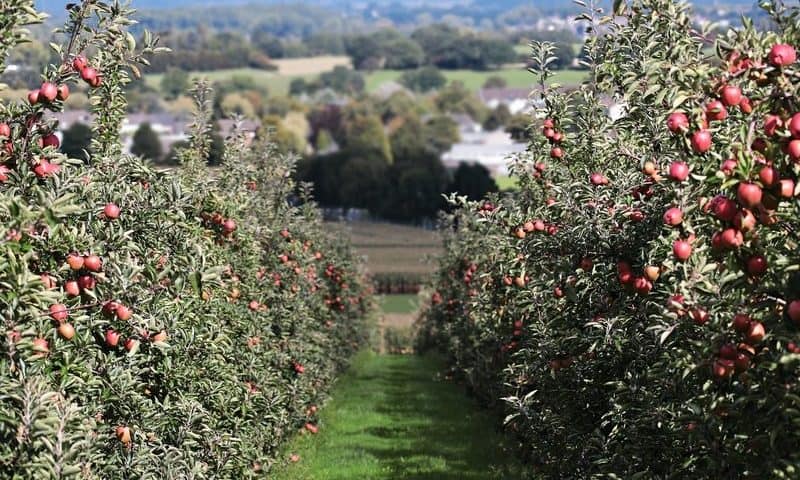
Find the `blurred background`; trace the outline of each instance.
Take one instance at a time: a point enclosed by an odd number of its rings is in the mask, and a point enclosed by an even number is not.
[[[316,198],[333,228],[351,236],[358,251],[364,255],[380,293],[386,293],[384,310],[401,314],[415,309],[412,295],[432,267],[424,260],[441,248],[434,228],[438,212],[447,206],[442,196],[454,192],[477,200],[489,192],[516,188],[506,166],[510,158],[524,153],[536,103],[530,94],[536,80],[527,70],[531,40],[548,40],[557,44],[557,73],[550,81],[572,89],[587,75],[581,64],[585,25],[574,19],[584,9],[569,0],[424,1],[420,0],[320,0],[294,1],[133,0],[139,35],[146,29],[158,35],[173,52],[156,57],[142,78],[129,85],[129,116],[122,128],[127,150],[167,169],[176,167],[175,148],[185,143],[193,105],[188,93],[194,78],[207,78],[214,83],[215,141],[210,163],[218,165],[224,152],[223,139],[231,133],[237,115],[251,138],[270,136],[280,153],[298,155],[297,179],[313,183]],[[55,60],[48,44],[66,14],[65,1],[41,0],[36,5],[51,15],[48,23],[34,30],[36,40],[13,52],[8,69],[0,80],[11,88],[0,93],[10,99],[24,98],[24,92],[40,83],[40,67]],[[63,150],[74,157],[83,157],[91,139],[89,106],[86,95],[76,91],[69,99],[67,111],[59,115]],[[697,24],[713,22],[724,28],[744,13],[759,21],[762,14],[751,0],[694,0]],[[618,106],[607,99],[610,116]]]

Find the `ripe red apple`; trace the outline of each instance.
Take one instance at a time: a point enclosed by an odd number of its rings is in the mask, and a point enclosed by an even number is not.
[[[163,330],[162,330],[152,335],[151,340],[154,342],[160,342],[162,343],[167,341],[168,337],[167,333]]]
[[[591,174],[590,179],[590,181],[594,186],[605,185],[609,183],[608,179],[602,174],[596,172]]]
[[[745,338],[746,342],[750,344],[757,344],[761,342],[765,336],[766,332],[764,327],[762,323],[754,321],[750,325]]]
[[[113,301],[107,301],[102,305],[102,309],[103,313],[110,316],[111,315],[115,315],[116,311],[119,306],[118,302],[111,300]]]
[[[559,159],[562,158],[564,153],[561,147],[553,147],[550,152],[550,156],[555,159]]]
[[[663,217],[663,222],[667,225],[675,227],[681,224],[683,219],[683,213],[680,209],[676,207],[672,207],[666,211]]]
[[[120,214],[120,209],[115,203],[109,203],[105,205],[103,212],[106,218],[113,220],[119,218]]]
[[[52,83],[48,82],[44,82],[41,86],[39,90],[39,99],[48,103],[52,102],[56,99],[58,94],[58,90],[56,86]]]
[[[675,240],[673,244],[673,253],[677,260],[681,261],[685,261],[689,259],[691,255],[692,251],[692,247],[688,241],[684,240]]]
[[[669,115],[667,121],[667,126],[669,130],[673,133],[677,133],[686,131],[689,127],[689,120],[687,116],[682,112],[678,111],[679,112],[674,112]]]
[[[66,322],[60,324],[57,329],[58,333],[66,340],[71,340],[75,335],[75,330],[72,324]]]
[[[716,379],[723,379],[728,377],[733,374],[734,368],[734,363],[732,360],[724,359],[717,359],[713,364],[712,369],[712,373]]]
[[[69,98],[70,92],[69,88],[67,84],[60,84],[57,88],[57,96],[58,100],[65,101]]]
[[[120,338],[120,334],[112,329],[108,329],[105,334],[105,341],[106,345],[113,348],[117,346]]]
[[[222,228],[223,226],[223,231],[227,233],[231,233],[236,230],[237,226],[234,220],[228,219],[223,222]]]
[[[93,86],[93,84],[97,79],[97,71],[93,68],[88,66],[81,69],[80,72],[81,77],[84,81]]]
[[[737,249],[742,245],[744,241],[743,237],[742,232],[733,228],[728,228],[723,231],[720,236],[720,244],[722,248],[729,249]]]
[[[710,206],[713,213],[717,218],[724,222],[731,222],[734,218],[737,212],[737,207],[734,201],[722,195],[719,195],[710,201]]]
[[[652,289],[652,284],[649,280],[644,277],[636,277],[633,282],[633,286],[636,292],[641,295],[647,295]]]
[[[84,267],[90,271],[97,272],[101,271],[102,267],[102,261],[99,256],[91,254],[85,257],[84,260]]]
[[[795,185],[794,180],[790,179],[781,179],[779,182],[779,195],[783,198],[790,198],[794,197]]]
[[[4,183],[8,181],[9,177],[8,176],[11,170],[6,166],[4,165],[0,165],[0,183]]]
[[[0,123],[0,137],[10,138],[11,136],[11,131],[10,126],[6,123]]]
[[[796,60],[796,51],[791,45],[785,44],[776,44],[771,49],[768,55],[768,59],[771,64],[776,67],[781,67],[793,64]]]
[[[660,268],[657,266],[651,265],[644,268],[645,277],[652,282],[656,281],[660,275]]]
[[[546,128],[554,128],[554,120],[550,118],[546,118],[543,123],[543,126]]]
[[[739,352],[736,356],[735,361],[734,359],[735,370],[740,373],[747,370],[750,365],[750,357],[743,353]]]
[[[131,432],[129,427],[125,426],[116,426],[115,432],[117,439],[122,443],[127,446],[131,443]]]
[[[84,265],[84,257],[76,254],[70,254],[67,258],[67,262],[71,269],[76,271],[82,269]]]
[[[786,309],[787,315],[791,321],[795,323],[796,325],[800,325],[800,300],[794,300],[789,302]]]
[[[555,132],[553,128],[545,127],[544,126],[542,131],[544,136],[544,137],[548,139],[552,139],[555,134]]]
[[[690,315],[695,324],[699,325],[703,325],[707,323],[709,316],[708,311],[700,307],[696,307],[690,310]]]
[[[305,429],[311,433],[313,434],[317,434],[318,432],[318,427],[310,423],[306,423],[305,425]]]
[[[771,188],[777,184],[780,178],[780,174],[778,170],[772,166],[767,165],[763,167],[759,172],[759,178],[763,186],[767,188]]]
[[[755,229],[757,221],[755,216],[749,209],[743,209],[737,213],[733,222],[735,227],[743,233],[747,233]]]
[[[740,100],[739,107],[740,109],[743,113],[748,114],[752,113],[753,109],[750,99],[747,97],[742,97],[741,102]]]
[[[682,182],[688,178],[689,174],[689,169],[688,165],[684,162],[680,161],[675,161],[670,164],[669,171],[669,177],[673,180],[678,182]]]
[[[764,134],[771,137],[775,135],[778,128],[782,127],[782,120],[780,116],[772,114],[767,114],[764,119]]]
[[[69,312],[67,306],[63,304],[54,304],[49,307],[50,317],[59,322],[65,321],[69,316]]]
[[[727,110],[722,102],[718,100],[713,100],[707,104],[706,109],[706,114],[709,119],[715,121],[719,121],[723,120],[727,118]]]
[[[720,169],[726,176],[732,175],[738,164],[737,160],[733,159],[727,159],[722,162]]]
[[[78,279],[78,283],[79,287],[83,290],[91,290],[95,288],[96,284],[96,280],[94,276],[90,275],[81,275]]]
[[[124,344],[124,348],[129,352],[131,352],[137,349],[139,345],[139,341],[133,338],[127,338]]]
[[[52,147],[59,148],[60,144],[58,137],[55,134],[51,133],[42,138],[42,147]]]
[[[751,318],[747,315],[743,314],[736,314],[733,319],[733,329],[738,332],[741,333],[747,332],[749,330],[751,322]]]
[[[795,113],[791,118],[789,122],[789,128],[791,135],[795,138],[800,138],[800,113]]]
[[[545,231],[546,227],[545,223],[541,220],[536,220],[534,223],[534,230],[540,232]]]
[[[299,374],[303,374],[305,370],[303,365],[297,362],[294,362],[293,364],[293,368],[296,373]]]
[[[731,107],[731,106],[739,106],[743,98],[741,89],[737,86],[731,85],[726,85],[721,92],[721,99],[724,105]]]
[[[73,280],[70,280],[64,283],[64,289],[66,293],[69,297],[76,297],[80,295],[80,288],[78,282]]]
[[[559,287],[555,287],[554,290],[554,296],[557,298],[562,298],[563,296],[563,290]]]
[[[38,104],[39,100],[39,96],[40,94],[38,90],[32,90],[34,91],[30,91],[27,95],[28,102],[32,105]]]
[[[737,198],[740,204],[750,208],[758,206],[762,200],[762,188],[755,184],[748,182],[741,182],[737,189]]]
[[[766,258],[761,255],[754,255],[747,260],[746,267],[747,271],[750,275],[757,276],[762,275],[766,272],[768,268],[768,264]]]
[[[712,136],[710,131],[706,130],[698,130],[692,135],[691,140],[691,145],[693,150],[698,153],[704,153],[709,151],[712,145]]]
[[[730,360],[734,360],[738,352],[736,345],[732,343],[728,343],[721,346],[719,352],[719,357],[725,359]]]
[[[116,316],[119,320],[126,321],[130,319],[132,315],[132,312],[130,308],[124,305],[118,305],[115,311]]]
[[[37,337],[32,341],[33,347],[33,351],[41,354],[45,354],[49,353],[49,344],[47,340],[41,337]]]
[[[51,276],[48,274],[44,273],[40,275],[40,279],[44,286],[46,290],[51,290],[55,288],[57,284],[56,280]]]
[[[787,144],[786,149],[787,153],[791,159],[795,161],[800,160],[800,139],[793,139]]]
[[[88,60],[83,56],[77,56],[72,60],[72,65],[73,69],[77,72],[79,72],[86,68],[88,64]]]

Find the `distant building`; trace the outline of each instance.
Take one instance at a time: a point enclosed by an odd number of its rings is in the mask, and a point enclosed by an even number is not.
[[[531,92],[530,88],[485,88],[478,91],[478,98],[489,108],[494,109],[504,103],[512,114],[525,113],[530,112],[533,108],[533,103],[529,97]]]
[[[507,175],[507,165],[511,157],[526,151],[527,144],[515,142],[508,133],[503,130],[497,130],[492,132],[481,131],[477,132],[461,131],[461,141],[453,145],[451,149],[442,155],[442,161],[446,168],[455,169],[461,163],[473,164],[477,163],[484,166],[494,175]]]

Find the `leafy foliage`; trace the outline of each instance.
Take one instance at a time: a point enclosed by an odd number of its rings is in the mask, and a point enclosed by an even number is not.
[[[546,86],[556,58],[553,44],[533,43],[532,70],[539,76],[542,107],[527,154],[511,166],[520,179],[519,192],[478,202],[452,197],[458,210],[444,218],[447,253],[441,260],[419,342],[446,351],[455,369],[479,396],[507,408],[506,427],[517,436],[534,478],[797,478],[800,471],[798,397],[800,308],[797,271],[800,108],[795,100],[800,82],[795,50],[800,44],[797,9],[766,3],[775,31],[757,31],[749,21],[717,38],[715,59],[705,58],[709,32],[694,28],[687,4],[662,0],[616,1],[614,17],[589,4],[581,19],[591,26],[583,60],[591,78],[579,90],[568,92]],[[606,116],[604,100],[614,98],[625,108],[620,116]]]
[[[0,105],[0,132],[2,136],[0,298],[3,332],[0,351],[0,477],[12,479],[83,478],[250,478],[267,475],[276,459],[276,447],[305,423],[315,422],[310,406],[320,401],[328,385],[364,340],[363,318],[370,300],[346,245],[324,234],[311,203],[293,207],[292,158],[275,155],[268,144],[248,146],[244,135],[237,132],[226,147],[221,166],[213,175],[205,168],[211,151],[212,94],[203,82],[193,90],[199,108],[189,146],[174,153],[183,166],[175,173],[155,171],[140,159],[121,154],[119,132],[126,105],[124,87],[153,53],[161,52],[157,39],[145,34],[141,46],[126,31],[131,11],[114,3],[87,0],[71,7],[64,46],[53,46],[61,61],[44,69],[46,81],[31,101]],[[44,112],[61,110],[65,94],[50,89],[73,84],[82,77],[89,85],[94,117],[91,164],[58,153],[52,133],[56,126]],[[5,9],[0,32],[12,44],[23,39],[20,28],[32,20],[32,1],[15,1]]]

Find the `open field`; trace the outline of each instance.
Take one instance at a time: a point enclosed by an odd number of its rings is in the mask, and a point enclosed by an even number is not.
[[[350,65],[348,57],[334,56],[316,57],[279,60],[274,61],[279,71],[272,71],[250,68],[232,69],[189,73],[191,78],[206,78],[213,82],[236,76],[250,76],[257,82],[267,87],[270,95],[287,95],[291,79],[301,77],[311,81],[321,73],[332,70],[337,65]],[[511,88],[529,88],[535,83],[535,77],[522,67],[509,67],[490,71],[444,70],[442,72],[449,81],[457,80],[463,82],[470,90],[478,91],[490,76],[504,77]],[[399,70],[380,70],[364,74],[368,91],[373,92],[386,82],[397,81],[404,72]],[[586,73],[582,71],[566,70],[555,73],[551,83],[559,83],[563,85],[575,85],[585,78]],[[158,89],[163,74],[147,74],[144,79],[148,85]]]
[[[380,297],[380,305],[383,312],[387,314],[411,314],[417,311],[419,304],[418,296],[416,295],[393,294]]]
[[[433,266],[424,262],[425,257],[437,255],[441,252],[441,241],[437,232],[407,226],[384,223],[355,222],[353,223],[328,223],[333,228],[338,229],[350,237],[357,254],[365,257],[368,270],[372,274],[401,273],[426,274],[433,271]]]
[[[469,90],[478,91],[490,76],[500,76],[506,80],[510,88],[525,88],[532,87],[537,79],[523,67],[516,68],[506,68],[498,70],[486,71],[456,70],[443,70],[442,72],[449,81],[462,81]],[[367,76],[367,89],[372,92],[382,84],[391,81],[397,81],[404,72],[397,70],[382,70],[373,72]],[[556,73],[551,79],[551,83],[559,83],[563,85],[572,85],[580,83],[586,77],[586,72],[575,70],[564,70]]]

